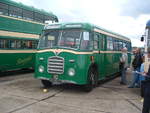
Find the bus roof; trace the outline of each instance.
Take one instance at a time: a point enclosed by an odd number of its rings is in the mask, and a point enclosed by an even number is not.
[[[132,41],[130,39],[120,34],[107,30],[103,28],[90,23],[84,23],[80,22],[82,23],[62,23],[52,24],[45,26],[44,30],[45,28],[45,30],[48,29],[62,29],[66,28],[64,29],[71,28],[81,28],[89,30],[93,30],[99,32],[103,33],[101,34],[106,34],[106,35],[118,38],[129,41]]]
[[[33,6],[28,6],[21,3],[18,3],[14,1],[10,0],[0,0],[0,2],[10,5],[20,8],[25,9],[29,11],[38,12],[36,13],[44,14],[44,15],[52,17],[54,20],[58,21],[58,19],[56,15],[55,15],[51,12],[46,12],[45,10],[41,9],[34,8]]]

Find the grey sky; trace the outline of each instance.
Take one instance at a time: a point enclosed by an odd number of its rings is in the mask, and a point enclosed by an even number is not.
[[[131,16],[136,18],[142,14],[150,14],[150,0],[129,0],[124,4],[122,5],[121,12],[120,14],[126,16]]]
[[[25,4],[33,6],[37,8],[46,10],[47,11],[51,11],[56,15],[58,16],[60,22],[89,22],[100,26],[106,29],[119,33],[128,37],[132,40],[133,44],[133,46],[143,46],[143,42],[142,44],[139,39],[144,33],[145,27],[146,22],[150,19],[150,8],[148,5],[150,4],[150,0],[144,0],[146,1],[140,0],[42,0],[44,1],[38,0],[14,0],[20,2],[21,2]]]

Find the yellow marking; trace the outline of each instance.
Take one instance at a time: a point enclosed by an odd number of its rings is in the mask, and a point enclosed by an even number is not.
[[[27,38],[33,38],[38,39],[39,37],[39,35],[34,34],[22,33],[16,32],[4,31],[0,30],[0,36],[5,36],[14,37]]]
[[[90,54],[99,53],[99,51],[87,52],[79,52],[71,50],[59,49],[59,52],[59,53],[64,52],[66,52],[76,54]],[[37,53],[50,52],[56,53],[58,50],[58,49],[48,49],[44,50],[41,50],[37,51]],[[120,51],[100,51],[100,53],[123,53]]]
[[[37,50],[0,50],[0,53],[36,53]]]
[[[20,19],[22,18],[17,18],[9,16],[3,15],[0,14],[1,17],[10,18],[11,19],[23,21],[36,24],[47,25],[43,23],[35,22],[30,20]]]
[[[114,38],[122,39],[123,40],[129,41],[131,40],[120,36],[109,33],[99,29],[96,29],[95,27],[94,31],[97,32],[110,36]]]

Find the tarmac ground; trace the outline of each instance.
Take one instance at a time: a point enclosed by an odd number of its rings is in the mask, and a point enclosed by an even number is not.
[[[138,88],[127,88],[127,85],[120,85],[120,77],[117,77],[113,79],[106,82],[102,83],[91,92],[87,93],[82,91],[80,87],[81,86],[71,85],[60,85],[54,86],[48,89],[47,88],[48,92],[43,92],[43,87],[40,81],[40,80],[35,79],[33,76],[34,72],[22,73],[12,73],[10,71],[8,75],[1,75],[0,80],[0,113],[141,113],[142,105],[140,94],[140,89]],[[128,74],[128,80],[131,80],[131,71],[128,71],[127,76]]]

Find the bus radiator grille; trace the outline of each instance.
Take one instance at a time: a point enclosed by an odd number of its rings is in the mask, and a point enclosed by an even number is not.
[[[48,68],[47,66],[48,73],[53,74],[63,74],[64,72],[64,58],[56,56],[52,57],[49,57],[48,60]]]

